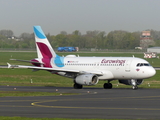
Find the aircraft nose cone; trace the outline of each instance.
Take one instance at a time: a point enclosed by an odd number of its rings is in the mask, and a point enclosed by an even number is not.
[[[149,72],[149,74],[151,77],[155,75],[156,73],[156,71],[153,67]]]

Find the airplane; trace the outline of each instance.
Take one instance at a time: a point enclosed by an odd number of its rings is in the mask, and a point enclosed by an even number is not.
[[[48,71],[53,74],[55,74],[66,77],[72,78],[74,83],[73,87],[76,89],[82,89],[84,85],[88,86],[95,85],[100,81],[98,80],[103,80],[107,81],[103,86],[104,89],[112,89],[112,85],[111,81],[116,80],[118,80],[120,84],[121,83],[127,85],[131,85],[134,90],[138,89],[138,85],[142,84],[144,79],[149,78],[155,75],[156,73],[155,69],[145,60],[140,58],[132,57],[82,57],[74,55],[60,56],[56,54],[49,42],[41,27],[42,26],[34,26],[35,41],[36,45],[37,53],[38,58],[33,59],[29,61],[25,60],[11,59],[14,60],[26,62],[30,62],[33,66],[17,65],[12,65],[8,63],[8,68],[25,68],[32,69],[36,71],[40,70],[44,70]]]

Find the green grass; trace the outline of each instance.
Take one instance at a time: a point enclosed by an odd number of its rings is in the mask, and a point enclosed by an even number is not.
[[[50,73],[46,71],[42,71],[32,72],[32,70],[30,69],[11,69],[5,68],[7,69],[0,69],[0,85],[7,86],[7,85],[14,86],[46,86],[63,87],[72,87],[73,85],[73,80],[68,78],[63,77],[53,74]],[[148,88],[148,83],[150,84],[150,88],[160,88],[160,71],[157,71],[157,73],[154,77],[147,79],[145,79],[143,84],[138,87]],[[90,87],[102,87],[105,81],[98,81],[100,82],[96,85]],[[129,88],[132,86],[128,86],[121,84],[119,84],[118,88]],[[116,88],[117,88],[118,81],[113,81],[113,87]]]
[[[32,70],[30,69],[11,69],[5,68],[7,69],[0,69],[0,85],[13,85],[30,86],[68,86],[72,85],[72,79],[70,79],[56,75],[50,73],[46,71],[42,71],[32,72]],[[32,84],[31,82],[32,80]]]
[[[33,118],[19,117],[6,117],[2,116],[1,115],[0,120],[107,120],[105,119],[76,119],[62,118]],[[115,119],[106,119],[109,120],[117,120]],[[117,119],[120,120],[122,119]]]
[[[0,97],[4,97],[8,96],[12,97],[10,96],[19,96],[23,97],[28,96],[52,96],[67,95],[78,95],[75,93],[66,93],[52,92],[34,92],[20,91],[16,91],[16,88],[15,91],[0,91]]]

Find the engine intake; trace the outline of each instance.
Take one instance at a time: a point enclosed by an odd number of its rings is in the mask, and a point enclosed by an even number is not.
[[[97,75],[93,74],[82,74],[84,75],[80,75],[75,78],[75,82],[78,84],[83,85],[89,85],[87,86],[92,85],[96,85],[97,84],[99,80]]]

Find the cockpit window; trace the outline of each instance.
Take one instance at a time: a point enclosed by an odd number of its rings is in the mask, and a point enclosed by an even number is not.
[[[140,66],[140,63],[138,63],[137,66]]]
[[[137,67],[146,66],[150,66],[150,64],[148,63],[139,63],[138,62]]]
[[[150,64],[144,63],[144,66],[150,66]]]

